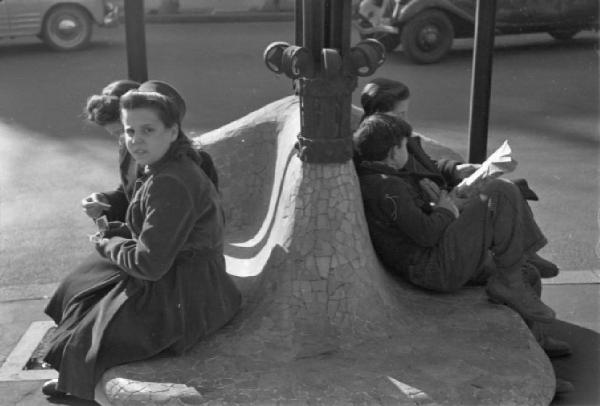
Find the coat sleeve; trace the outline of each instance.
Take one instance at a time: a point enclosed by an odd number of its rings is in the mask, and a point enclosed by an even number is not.
[[[412,144],[411,147],[415,153],[421,156],[421,159],[426,160],[432,165],[438,169],[447,184],[453,187],[457,185],[461,180],[456,170],[456,166],[462,163],[460,161],[448,159],[444,159],[434,160],[424,149],[422,145],[422,140],[419,134],[411,137]]]
[[[106,198],[111,206],[110,208],[103,211],[103,212],[107,217],[109,221],[124,221],[128,205],[128,200],[125,193],[122,184],[116,190],[108,192],[101,192]]]
[[[461,164],[462,162],[454,160],[448,159],[441,159],[434,162],[438,169],[441,173],[447,183],[452,187],[456,186],[462,180],[458,174],[456,169],[457,165]]]
[[[195,223],[194,205],[192,197],[182,181],[174,177],[168,176],[158,176],[149,181],[146,198],[142,205],[144,213],[144,218],[141,231],[137,239],[125,239],[117,236],[105,241],[100,249],[105,256],[122,268],[125,272],[133,277],[146,280],[155,281],[159,279],[168,272],[186,241]]]
[[[389,218],[392,226],[409,237],[418,245],[424,247],[431,247],[435,246],[442,236],[448,225],[454,221],[454,214],[449,210],[442,208],[435,208],[429,213],[425,213],[416,203],[413,197],[415,193],[411,186],[403,181],[397,179],[389,182],[386,192],[380,199],[380,206],[385,216]]]

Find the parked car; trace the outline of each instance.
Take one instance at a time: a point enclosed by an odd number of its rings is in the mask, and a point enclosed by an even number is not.
[[[393,51],[401,42],[403,51],[410,59],[417,63],[434,63],[443,58],[451,48],[454,38],[468,38],[474,35],[475,14],[476,0],[362,0],[359,4],[354,25],[363,38],[374,38],[382,42],[388,51]],[[540,32],[546,32],[558,40],[569,40],[582,30],[598,30],[599,0],[497,0],[496,23],[496,35]]]
[[[26,36],[37,36],[53,49],[63,51],[79,50],[87,46],[91,38],[94,24],[101,26],[118,26],[118,7],[105,0],[0,0],[0,38],[12,38]]]

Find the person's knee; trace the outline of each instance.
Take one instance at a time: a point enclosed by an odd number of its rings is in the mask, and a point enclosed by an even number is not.
[[[512,201],[522,198],[521,193],[519,189],[514,183],[509,180],[503,179],[492,179],[486,186],[482,191],[482,194],[489,196],[495,194],[500,194]]]

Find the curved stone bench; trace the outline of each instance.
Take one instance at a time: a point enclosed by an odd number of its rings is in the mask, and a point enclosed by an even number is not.
[[[367,233],[359,187],[352,163],[320,165],[302,163],[292,152],[300,128],[297,98],[288,96],[198,139],[212,155],[219,171],[221,190],[228,220],[226,257],[228,269],[244,291],[244,307],[231,323],[181,357],[153,359],[120,366],[106,372],[97,387],[98,403],[118,405],[249,404],[346,404],[549,405],[554,392],[554,375],[550,362],[518,315],[508,308],[488,302],[482,289],[468,287],[452,295],[436,294],[418,289],[388,275],[376,258]],[[454,153],[428,139],[424,146],[433,157]],[[355,108],[352,121],[356,124],[360,113]]]

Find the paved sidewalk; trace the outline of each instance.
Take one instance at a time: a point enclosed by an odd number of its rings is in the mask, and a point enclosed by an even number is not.
[[[574,353],[571,357],[553,360],[558,376],[573,382],[576,388],[575,392],[555,399],[552,404],[558,406],[590,406],[600,404],[600,365],[600,281],[595,279],[599,271],[563,271],[559,279],[545,281],[543,297],[544,301],[556,310],[558,320],[547,329],[555,337],[568,341],[573,345]],[[25,333],[32,328],[32,322],[50,321],[42,312],[56,284],[0,288],[0,377],[5,363]],[[41,392],[41,386],[45,378],[30,380],[25,372],[20,380],[0,381],[0,403],[4,406],[32,406],[51,405],[91,406],[96,403],[83,401],[72,397],[48,400]]]

